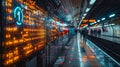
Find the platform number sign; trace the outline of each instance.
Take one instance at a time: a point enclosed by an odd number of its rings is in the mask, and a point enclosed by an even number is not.
[[[14,18],[16,22],[17,25],[22,25],[23,19],[23,12],[21,8],[22,7],[16,7],[14,10]]]

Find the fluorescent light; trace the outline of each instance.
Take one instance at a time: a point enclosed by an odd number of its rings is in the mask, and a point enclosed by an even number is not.
[[[85,12],[84,16],[88,15],[86,14]]]
[[[112,14],[108,17],[110,18],[115,16],[115,14]]]
[[[100,22],[100,20],[97,20],[97,22]]]
[[[90,10],[90,8],[87,8],[85,12],[89,12]]]
[[[89,4],[92,5],[94,4],[96,0],[90,0]]]
[[[100,19],[103,20],[105,20],[105,18]]]
[[[93,22],[96,23],[98,22]]]

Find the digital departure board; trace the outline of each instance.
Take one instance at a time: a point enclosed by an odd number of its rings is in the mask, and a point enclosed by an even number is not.
[[[3,37],[2,48],[3,48],[2,55],[2,62],[4,66],[8,66],[14,64],[23,58],[27,57],[33,53],[43,48],[44,46],[45,48],[46,40],[46,32],[44,24],[44,21],[40,18],[44,18],[43,15],[45,16],[47,14],[44,14],[44,10],[37,6],[34,1],[30,0],[4,0],[2,1],[4,5],[3,4],[4,12],[4,22],[2,22],[4,30],[2,31],[4,35]]]

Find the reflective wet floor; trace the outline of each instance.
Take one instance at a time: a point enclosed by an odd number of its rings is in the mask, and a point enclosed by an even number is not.
[[[83,39],[78,39],[80,40],[80,44],[78,46],[77,44],[76,40],[77,42],[76,36],[72,42],[74,43],[70,45],[72,47],[68,50],[68,54],[66,56],[65,62],[63,63],[63,67],[101,67],[101,66],[97,59],[96,58],[96,57],[88,46],[86,46],[86,44],[81,40]]]

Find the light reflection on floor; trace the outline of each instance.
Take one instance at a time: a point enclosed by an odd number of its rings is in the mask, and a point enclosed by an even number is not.
[[[95,45],[95,44],[88,40],[87,40],[86,44],[87,42],[87,46],[89,46],[92,51],[93,52],[100,63],[102,67],[119,67],[118,64],[120,63],[116,63],[116,61],[106,53],[101,49]]]
[[[77,45],[77,42],[75,41],[77,41],[75,37],[73,42],[75,43],[71,44],[72,47],[68,50],[68,53],[66,57],[65,61],[63,65],[63,67],[101,67],[95,56],[90,49],[90,48],[87,47],[85,43],[81,42],[83,41],[79,39],[80,43],[79,44],[81,45]],[[85,46],[86,49],[84,49]]]

